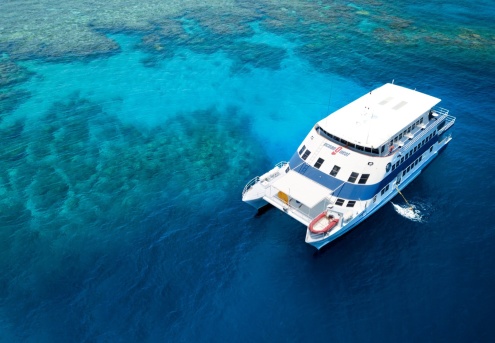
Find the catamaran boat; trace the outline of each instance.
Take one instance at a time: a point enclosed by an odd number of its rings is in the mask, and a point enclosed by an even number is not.
[[[388,83],[368,93],[331,114],[314,125],[290,160],[277,163],[272,170],[251,180],[245,187],[242,194],[243,201],[258,209],[268,204],[272,205],[303,224],[307,227],[305,241],[318,249],[346,233],[371,215],[388,202],[417,177],[428,164],[432,162],[451,140],[450,129],[456,121],[446,109],[438,106],[440,99],[411,89]]]

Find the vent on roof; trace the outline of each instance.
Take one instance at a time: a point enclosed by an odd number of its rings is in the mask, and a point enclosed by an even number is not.
[[[389,97],[385,99],[380,102],[379,105],[384,105],[386,104],[393,99],[393,97]]]
[[[407,102],[405,101],[401,101],[401,102],[394,106],[393,109],[396,110],[400,109],[401,108],[407,104]]]

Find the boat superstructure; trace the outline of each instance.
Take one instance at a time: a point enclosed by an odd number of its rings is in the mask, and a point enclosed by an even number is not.
[[[364,95],[316,123],[289,161],[279,162],[272,170],[250,181],[243,190],[242,199],[257,209],[268,203],[281,210],[306,226],[306,241],[318,249],[347,232],[376,211],[419,175],[426,165],[430,163],[451,140],[449,130],[456,121],[445,108],[438,107],[439,99],[429,95],[393,84],[388,83]]]

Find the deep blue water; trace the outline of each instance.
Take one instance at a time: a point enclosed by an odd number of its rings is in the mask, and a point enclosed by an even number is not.
[[[264,341],[399,342],[494,342],[495,272],[494,178],[495,86],[495,7],[492,1],[419,2],[341,1],[193,1],[178,5],[148,1],[133,3],[84,1],[62,4],[47,0],[0,2],[0,280],[0,342],[257,342]],[[372,89],[391,81],[438,97],[457,119],[449,147],[402,193],[422,212],[423,222],[414,222],[398,215],[390,203],[351,232],[318,252],[304,243],[305,227],[274,208],[260,215],[240,200],[244,184],[277,162],[288,159],[317,120]],[[403,205],[402,197],[392,201]]]

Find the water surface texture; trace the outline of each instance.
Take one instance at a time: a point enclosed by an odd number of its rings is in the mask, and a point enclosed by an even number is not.
[[[0,2],[0,293],[0,342],[310,342],[494,342],[493,312],[495,308],[495,207],[490,199],[495,189],[495,144],[491,143],[495,129],[495,7],[492,0],[422,1],[277,1],[273,0],[97,1],[12,0]],[[457,120],[449,147],[403,193],[422,220],[411,220],[399,213],[407,206],[400,196],[358,227],[319,252],[304,243],[305,227],[274,208],[260,215],[240,200],[243,187],[251,179],[290,157],[316,121],[372,89],[391,81],[436,96]]]

